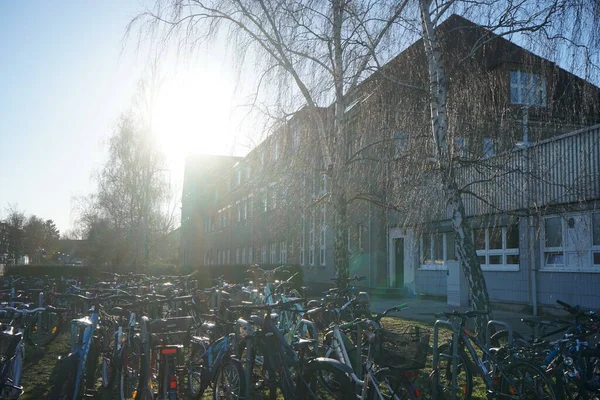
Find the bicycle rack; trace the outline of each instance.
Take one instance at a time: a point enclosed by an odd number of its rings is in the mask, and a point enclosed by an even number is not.
[[[432,351],[433,355],[433,363],[432,367],[436,368],[440,356],[452,359],[451,372],[451,376],[452,376],[450,389],[451,393],[450,399],[454,400],[458,397],[456,392],[460,389],[457,385],[457,374],[459,355],[458,349],[459,333],[458,327],[449,320],[437,320],[434,325],[433,336],[433,347]],[[439,330],[441,327],[450,329],[452,332],[452,354],[439,354],[438,351]],[[438,370],[438,379],[441,372]],[[433,383],[437,385],[437,382]]]
[[[488,349],[491,343],[491,335],[492,327],[500,326],[506,329],[508,333],[508,344],[512,346],[513,340],[513,332],[512,328],[508,323],[496,320],[490,320],[487,325],[486,328],[486,341],[485,343]]]

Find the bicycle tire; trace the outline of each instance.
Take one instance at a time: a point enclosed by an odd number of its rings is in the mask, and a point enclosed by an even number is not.
[[[305,371],[302,380],[298,385],[304,384],[306,387],[298,387],[298,397],[300,400],[329,399],[350,399],[356,396],[357,390],[355,382],[347,375],[329,363],[319,362],[312,365]]]
[[[15,386],[20,386],[23,369],[24,357],[24,348],[22,343],[17,347],[15,355],[11,361],[8,373],[8,377],[11,381],[11,384]],[[9,397],[11,399],[16,399],[20,396],[22,391],[17,389],[11,389]]]
[[[41,326],[38,322],[38,315],[31,316],[32,323],[28,325],[27,330],[28,330],[27,335],[28,340],[32,345],[44,347],[52,343],[59,335],[63,323],[62,314],[57,312],[41,311],[40,313],[42,321]]]
[[[120,355],[118,375],[118,398],[121,400],[129,399],[133,397],[140,384],[141,354],[141,342],[136,338],[128,345],[126,345]]]
[[[504,347],[508,345],[508,330],[502,329],[494,333],[490,338],[490,347],[495,348],[500,348]],[[513,341],[517,339],[525,340],[522,335],[517,332],[513,332]]]
[[[402,376],[402,371],[400,371],[388,368],[384,368],[375,373],[375,378],[379,383],[378,387],[382,395],[384,400],[392,399],[411,400],[418,400],[419,398],[418,393],[411,381],[407,378]],[[374,387],[370,386],[369,398],[377,399],[377,393]]]
[[[450,390],[451,380],[451,373],[452,363],[450,358],[443,357],[439,357],[437,366],[434,366],[429,378],[430,388],[432,394],[432,398],[442,400],[452,398],[452,394]],[[459,348],[459,358],[457,368],[457,383],[459,390],[457,392],[457,399],[471,399],[473,387],[473,379],[472,372],[469,366],[468,356]],[[450,354],[450,344],[444,344],[438,347],[438,354]]]
[[[247,394],[245,375],[243,368],[240,362],[234,359],[229,359],[222,363],[215,372],[213,395],[213,400],[220,400],[222,397],[220,393],[220,380],[226,376],[222,374],[230,374],[227,378],[237,384],[237,394],[234,394],[232,398],[245,398]],[[230,391],[235,391],[230,387],[234,385],[229,384],[227,388]],[[202,398],[199,395],[197,399]]]
[[[56,376],[55,383],[50,390],[47,397],[47,400],[68,400],[72,399],[74,390],[75,379],[78,357],[70,355],[65,359],[60,361],[58,372]]]
[[[558,397],[555,390],[554,382],[542,369],[535,365],[525,361],[515,361],[508,366],[503,372],[502,376],[501,393],[508,395],[516,399],[535,399],[556,400]]]
[[[203,369],[200,363],[203,352],[198,344],[191,344],[191,354],[188,362],[187,379],[187,387],[190,398],[202,398],[206,388],[208,385],[204,382],[205,378],[203,374]]]

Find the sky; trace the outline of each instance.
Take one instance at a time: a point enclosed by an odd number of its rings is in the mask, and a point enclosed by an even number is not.
[[[130,107],[139,79],[149,75],[147,55],[137,50],[135,41],[124,41],[125,28],[133,16],[143,9],[141,2],[129,0],[58,0],[54,1],[0,1],[0,147],[2,154],[0,196],[0,220],[7,215],[7,206],[16,204],[26,214],[54,220],[62,233],[72,227],[75,216],[72,212],[74,198],[95,192],[94,173],[100,169],[108,154],[106,141],[114,131],[119,115]],[[239,125],[233,117],[238,103],[234,77],[223,67],[226,60],[222,53],[215,51],[201,54],[192,61],[183,62],[173,56],[166,56],[159,71],[160,90],[155,103],[154,130],[172,173],[172,180],[176,185],[182,183],[184,158],[187,153],[237,154],[245,149],[234,146]]]

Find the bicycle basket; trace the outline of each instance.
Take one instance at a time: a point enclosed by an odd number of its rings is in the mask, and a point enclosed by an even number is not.
[[[12,328],[10,330],[0,331],[0,357],[4,360],[12,358],[15,354],[18,345],[22,337],[22,333],[13,333]]]
[[[193,317],[178,317],[151,321],[150,328],[153,340],[157,344],[166,344],[173,345],[177,344],[188,345],[191,339],[191,330],[193,323]]]
[[[408,370],[420,369],[425,366],[429,348],[430,331],[416,326],[410,326],[400,332],[396,332],[381,328],[378,332],[378,341],[375,348],[374,357],[374,361],[382,367],[390,367]]]

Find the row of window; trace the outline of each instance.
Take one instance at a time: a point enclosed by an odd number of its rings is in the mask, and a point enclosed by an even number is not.
[[[285,241],[273,242],[268,246],[264,244],[255,248],[251,246],[237,247],[233,249],[226,248],[218,249],[210,249],[204,252],[203,261],[204,265],[239,264],[249,264],[257,262],[265,264],[267,263],[276,264],[278,263],[283,264],[287,263],[287,259],[288,247]]]
[[[567,271],[600,271],[600,212],[588,212],[544,217],[540,234],[540,245],[542,268],[546,270]],[[517,224],[501,227],[490,227],[473,230],[473,240],[482,270],[498,270],[515,271],[519,269],[520,261],[519,228]],[[421,235],[419,248],[421,264],[421,269],[445,269],[447,261],[457,260],[454,232],[446,233],[429,233]]]

